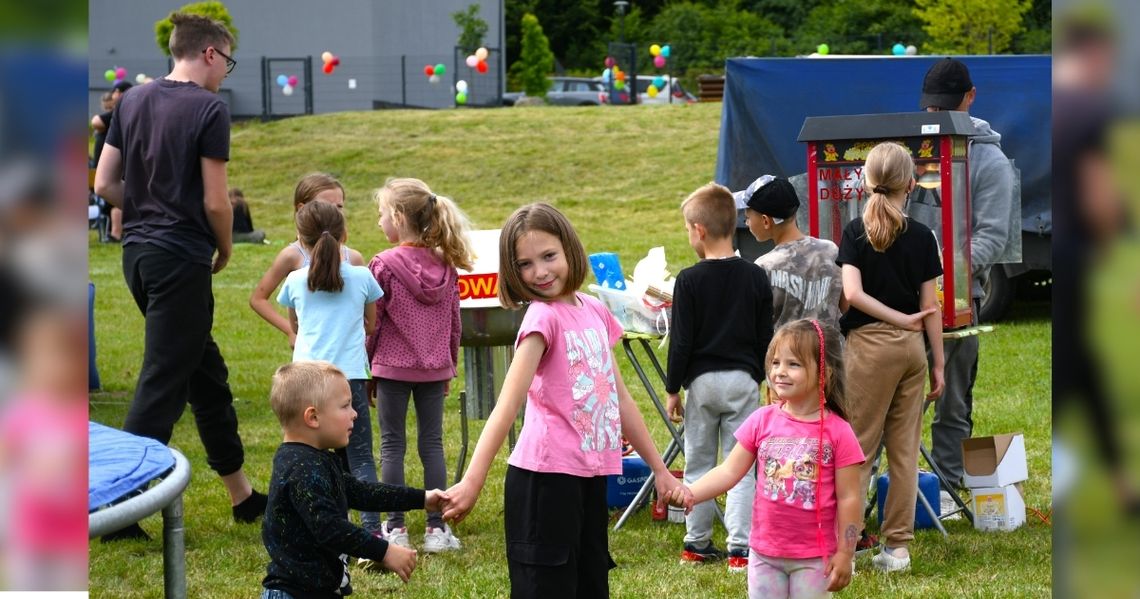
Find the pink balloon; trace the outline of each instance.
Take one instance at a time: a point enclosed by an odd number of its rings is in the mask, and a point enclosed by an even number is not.
[[[297,85],[299,81],[299,80],[297,76],[289,76],[288,79],[288,85],[292,87],[298,86]]]
[[[656,55],[653,60],[655,67],[662,68],[666,66],[666,61],[665,57],[661,55]]]
[[[605,59],[604,63],[607,68],[613,67],[616,61],[615,60],[612,56],[607,56]]]
[[[479,61],[478,57],[474,55],[468,55],[465,60],[465,64],[470,68],[476,68]]]
[[[117,67],[115,70],[115,75],[116,79],[120,79],[121,80],[126,78],[127,74],[127,70],[122,67]]]

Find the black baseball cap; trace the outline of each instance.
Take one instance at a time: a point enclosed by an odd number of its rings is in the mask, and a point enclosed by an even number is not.
[[[122,93],[134,86],[131,82],[125,80],[121,80],[114,84],[112,89],[118,91]]]
[[[747,198],[746,203],[747,207],[761,214],[780,219],[786,219],[794,216],[799,208],[800,202],[792,184],[786,178],[773,178],[773,179],[759,187]]]
[[[947,110],[956,110],[960,105],[965,94],[974,88],[970,76],[969,71],[965,64],[958,60],[948,57],[935,63],[927,72],[923,81],[920,109],[924,110],[932,106]]]

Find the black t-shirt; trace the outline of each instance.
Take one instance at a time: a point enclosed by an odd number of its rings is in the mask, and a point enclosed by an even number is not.
[[[858,217],[848,223],[843,232],[836,263],[840,265],[849,264],[860,269],[863,291],[885,305],[905,314],[912,314],[920,311],[920,289],[922,284],[943,274],[935,238],[929,227],[907,217],[907,226],[891,246],[881,253],[874,250],[866,236],[862,218]],[[839,320],[844,333],[864,325],[879,321],[852,306]]]
[[[94,132],[93,161],[94,165],[97,166],[105,141],[113,115],[113,110],[103,112],[98,115],[104,126],[104,130]]]
[[[762,268],[739,257],[703,260],[681,271],[675,280],[667,368],[667,392],[678,392],[698,376],[707,372],[731,370],[747,371],[758,384],[764,379],[764,358],[773,333],[772,292],[767,274]]]
[[[124,177],[123,244],[148,243],[161,247],[188,260],[208,265],[212,262],[216,240],[205,214],[201,157],[228,160],[230,144],[230,117],[228,108],[218,95],[190,82],[171,81],[163,78],[128,90],[121,98],[107,133],[106,143],[122,152]]]
[[[254,230],[250,211],[247,203],[243,201],[239,201],[233,204],[233,222],[232,233],[249,233]]]

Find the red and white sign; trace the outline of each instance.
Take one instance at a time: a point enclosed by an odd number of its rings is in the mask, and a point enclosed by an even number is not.
[[[472,271],[459,270],[458,284],[461,308],[499,307],[498,298],[499,243],[500,229],[471,231],[468,235],[475,257]]]

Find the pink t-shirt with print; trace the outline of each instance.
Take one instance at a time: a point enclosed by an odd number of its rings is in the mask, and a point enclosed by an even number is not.
[[[622,328],[606,308],[593,297],[577,292],[578,306],[573,306],[560,302],[533,302],[527,310],[519,329],[516,346],[528,335],[539,334],[545,340],[546,348],[527,394],[524,422],[518,441],[508,461],[510,465],[531,471],[590,477],[621,473],[621,426],[612,347],[622,335]]]
[[[816,503],[821,502],[824,557],[836,552],[836,523],[837,503],[835,487],[835,474],[838,469],[862,463],[865,457],[849,423],[827,410],[825,418],[822,462],[823,468],[819,469],[819,422],[800,421],[782,410],[777,403],[757,409],[735,433],[739,445],[757,457],[757,487],[753,503],[750,545],[753,550],[768,556],[796,559],[822,557],[816,533]],[[817,485],[816,469],[822,471]]]

